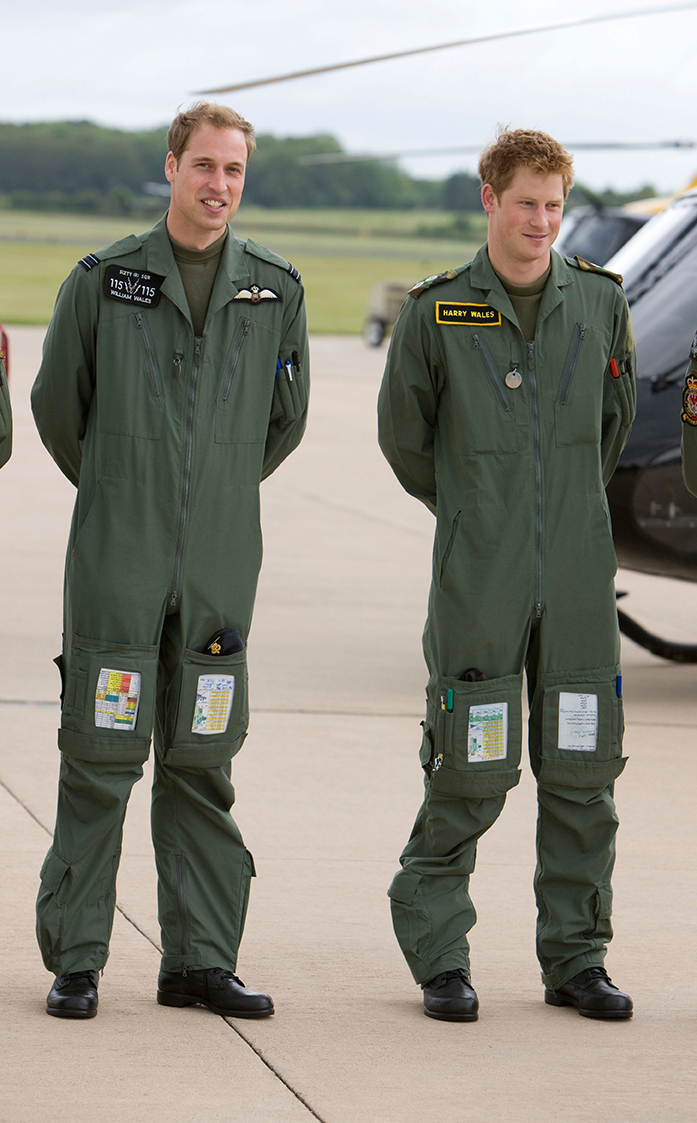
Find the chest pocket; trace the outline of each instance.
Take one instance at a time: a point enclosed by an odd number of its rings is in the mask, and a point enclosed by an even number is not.
[[[472,352],[464,363],[461,349],[456,357],[449,357],[450,387],[453,398],[452,418],[457,431],[453,434],[454,446],[465,456],[487,453],[512,453],[518,450],[518,438],[515,403],[503,380],[510,367],[499,370],[500,366],[482,332],[473,332],[470,337]]]
[[[588,443],[600,444],[602,428],[603,382],[608,362],[610,340],[592,326],[584,323],[577,323],[574,327],[564,363],[560,374],[555,404],[555,435],[557,447]]]
[[[99,328],[97,350],[98,381],[97,385],[98,427],[100,432],[149,439],[160,439],[162,432],[165,404],[164,385],[154,341],[152,317],[158,313],[154,310],[129,311],[109,321],[101,320]]]
[[[232,337],[232,342],[218,379],[215,408],[215,443],[253,444],[266,441],[272,405],[280,338],[279,333],[256,322],[248,316],[239,320]]]

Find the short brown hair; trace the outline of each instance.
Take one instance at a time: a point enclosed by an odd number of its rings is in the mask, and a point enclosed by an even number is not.
[[[178,114],[170,126],[167,137],[168,150],[172,153],[178,163],[189,142],[192,134],[199,125],[207,123],[218,129],[237,128],[244,134],[248,159],[256,147],[254,127],[232,108],[214,103],[200,101],[195,103],[187,110]]]
[[[523,167],[546,175],[561,174],[565,200],[573,184],[573,159],[563,146],[548,134],[539,131],[519,129],[515,130],[503,129],[498,132],[496,141],[484,149],[480,158],[478,172],[482,185],[490,184],[498,199],[511,184],[518,168]]]

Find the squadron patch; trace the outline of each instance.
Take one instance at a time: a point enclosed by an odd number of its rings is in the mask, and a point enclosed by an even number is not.
[[[683,406],[682,421],[693,426],[697,426],[697,377],[695,374],[687,373],[685,387],[683,393]]]
[[[161,286],[165,279],[164,276],[145,271],[130,269],[115,265],[111,265],[105,271],[103,287],[106,296],[118,301],[148,307],[156,307],[159,302],[161,293]]]
[[[232,299],[235,301],[249,302],[253,304],[257,304],[263,301],[281,301],[282,297],[274,291],[268,288],[263,288],[253,283],[248,289],[243,289]]]
[[[486,304],[436,301],[435,309],[436,324],[452,324],[470,326],[500,326],[502,322],[501,313],[496,309]]]

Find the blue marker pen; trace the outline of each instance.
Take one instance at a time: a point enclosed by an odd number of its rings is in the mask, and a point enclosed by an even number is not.
[[[281,362],[280,357],[277,358],[276,373],[276,380],[278,380],[278,376],[279,372],[283,370]]]
[[[616,676],[616,694],[618,698],[622,698],[622,674]]]

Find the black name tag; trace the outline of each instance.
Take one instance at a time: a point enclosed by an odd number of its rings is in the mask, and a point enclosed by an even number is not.
[[[112,265],[106,268],[104,279],[104,292],[106,296],[119,301],[149,307],[156,307],[159,302],[161,293],[161,286],[165,277],[157,274]]]
[[[437,301],[435,307],[437,324],[457,324],[471,326],[501,326],[501,313],[487,304],[482,304],[451,302]]]

